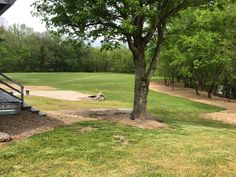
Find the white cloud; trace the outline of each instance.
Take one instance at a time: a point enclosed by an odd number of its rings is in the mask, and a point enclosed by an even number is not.
[[[34,1],[35,0],[17,0],[12,7],[5,12],[1,17],[3,17],[7,23],[7,25],[11,25],[16,23],[21,24],[25,24],[30,27],[32,27],[35,31],[40,32],[46,31],[45,25],[43,24],[42,23],[39,18],[35,17],[32,17],[31,12],[33,10],[33,6],[32,8],[31,5]]]

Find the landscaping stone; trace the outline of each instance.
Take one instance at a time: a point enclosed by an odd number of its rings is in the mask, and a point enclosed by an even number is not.
[[[8,142],[11,141],[11,136],[10,135],[6,133],[0,132],[0,143],[4,142]]]

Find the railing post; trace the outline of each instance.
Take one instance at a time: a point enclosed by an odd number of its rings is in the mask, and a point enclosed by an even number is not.
[[[2,73],[0,73],[0,77],[1,76],[8,81],[9,81],[14,84],[18,86],[19,87],[21,88],[19,89],[18,89],[12,86],[6,82],[5,82],[1,80],[0,79],[0,83],[13,90],[14,91],[18,92],[19,94],[20,92],[20,97],[15,97],[17,96],[11,95],[18,99],[22,101],[22,105],[24,102],[24,88],[23,84],[17,82],[13,80],[9,77],[6,75]],[[1,88],[0,89],[1,90],[2,90],[6,93],[10,94],[11,93]]]
[[[24,87],[25,86],[21,85],[21,99],[24,104]]]

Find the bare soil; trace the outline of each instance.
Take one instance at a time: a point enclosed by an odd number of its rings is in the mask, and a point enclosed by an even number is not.
[[[181,84],[175,85],[173,89],[171,86],[165,86],[163,82],[157,81],[159,82],[153,82],[149,85],[151,90],[171,95],[179,97],[186,98],[190,100],[202,103],[220,107],[225,108],[225,110],[220,112],[210,113],[209,113],[202,115],[206,118],[222,121],[229,123],[236,124],[236,101],[234,100],[228,101],[228,99],[222,98],[216,96],[212,96],[212,99],[208,98],[207,93],[208,92],[200,91],[200,95],[196,95],[195,90],[195,89],[183,87]]]
[[[167,127],[166,125],[157,121],[153,120],[137,120],[133,121],[129,119],[129,114],[126,113],[122,114],[111,114],[112,110],[108,111],[108,115],[102,114],[104,115],[90,116],[91,110],[85,110],[83,111],[56,111],[48,112],[48,117],[40,117],[36,114],[24,111],[20,114],[16,115],[0,116],[0,132],[8,133],[11,136],[12,140],[18,140],[26,138],[31,136],[35,134],[47,131],[52,130],[59,127],[64,127],[72,124],[76,122],[85,121],[103,120],[107,120],[121,123],[127,125],[134,126],[134,127],[150,129],[163,128]],[[82,129],[81,128],[81,132],[94,131],[90,127],[86,127]],[[102,111],[104,112],[104,108]]]
[[[152,119],[145,120],[139,119],[135,120],[131,120],[129,114],[124,114],[126,115],[120,115],[104,116],[100,116],[96,118],[98,118],[106,120],[110,120],[121,123],[125,125],[133,126],[134,127],[144,129],[154,129],[167,128],[167,125],[163,123],[159,122],[156,120],[150,120]]]
[[[90,109],[88,110],[81,110],[73,111],[75,110],[69,111],[70,110],[62,111],[51,112],[49,113],[54,115],[73,116],[79,116],[91,118],[95,118],[97,120],[107,120],[120,123],[123,124],[132,126],[138,128],[148,129],[152,129],[167,128],[167,125],[158,121],[158,118],[155,118],[151,116],[147,117],[149,118],[145,120],[142,119],[138,120],[131,120],[130,117],[131,110],[127,109]]]
[[[9,134],[13,140],[22,139],[22,138],[26,138],[34,134],[54,129],[54,128],[66,126],[79,121],[87,121],[96,120],[92,118],[84,118],[80,116],[74,116],[54,115],[50,115],[46,117],[40,117],[36,114],[24,111],[20,114],[16,115],[0,116],[0,132],[4,132]]]

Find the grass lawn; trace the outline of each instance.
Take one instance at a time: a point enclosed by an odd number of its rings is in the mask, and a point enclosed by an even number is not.
[[[170,128],[162,130],[144,130],[105,121],[87,122],[81,122],[69,127],[62,128],[46,133],[35,135],[28,139],[2,146],[0,150],[0,176],[97,176],[161,176],[165,177],[180,176],[197,176],[201,177],[206,176],[236,176],[236,126],[220,123],[222,122],[212,121],[201,118],[202,114],[209,112],[221,111],[223,109],[163,94],[157,93],[151,91],[149,97],[149,112],[161,118]],[[103,73],[40,73],[20,74],[9,74],[14,78],[22,82],[27,85],[45,85],[54,87],[65,90],[77,90],[86,93],[95,93],[102,91],[106,96],[108,100],[103,102],[85,101],[76,102],[64,101],[37,97],[26,98],[28,102],[44,110],[71,109],[119,107],[132,107],[133,91],[133,76],[125,74]],[[128,142],[127,144],[113,140],[116,135],[125,137]],[[80,129],[87,126],[97,128],[91,132],[81,132]]]

